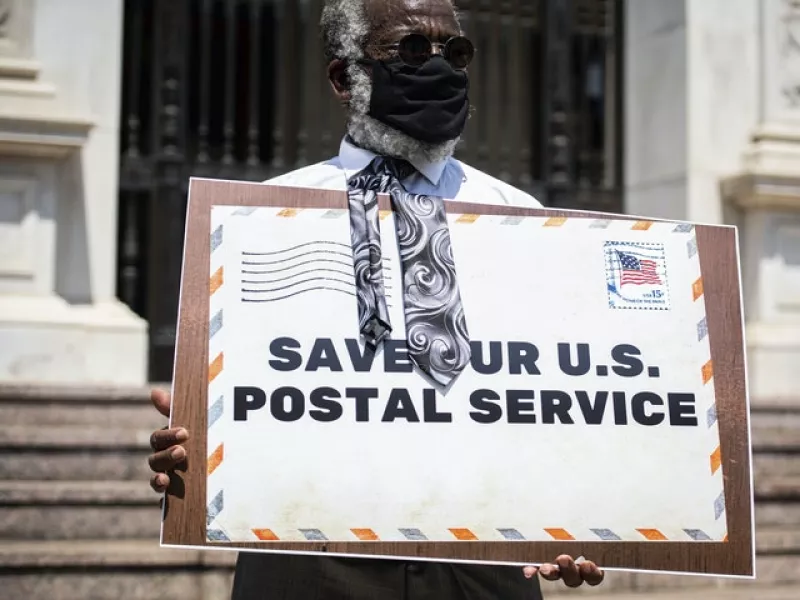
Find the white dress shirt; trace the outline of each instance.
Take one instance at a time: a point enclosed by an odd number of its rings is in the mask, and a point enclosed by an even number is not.
[[[534,197],[451,157],[442,161],[433,163],[412,162],[418,172],[402,181],[403,187],[410,193],[438,196],[450,200],[484,204],[509,205],[534,208],[542,206]],[[265,184],[326,189],[341,191],[347,191],[347,180],[353,175],[364,169],[378,155],[354,145],[346,138],[341,143],[339,155],[327,161],[305,167],[285,174],[264,182]]]

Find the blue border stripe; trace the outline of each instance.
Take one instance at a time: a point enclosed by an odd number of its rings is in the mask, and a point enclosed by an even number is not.
[[[209,409],[208,414],[208,428],[212,427],[222,416],[224,413],[224,400],[223,396],[220,396]]]
[[[707,534],[701,530],[693,529],[684,529],[685,533],[695,541],[711,541],[711,537]]]
[[[209,324],[209,339],[211,339],[220,331],[223,326],[223,312],[221,309],[211,320]]]
[[[213,522],[215,518],[217,518],[224,508],[224,502],[223,491],[222,489],[208,505],[207,510],[207,526]]]
[[[622,538],[612,531],[608,529],[592,529],[590,530],[602,540],[607,541],[620,541]]]
[[[223,227],[221,224],[213,233],[210,239],[211,251],[212,253],[222,244],[223,240]]]
[[[510,528],[500,528],[497,530],[506,540],[524,540],[526,539],[518,530]]]
[[[414,541],[425,541],[428,539],[419,529],[413,528],[402,528],[398,530],[406,539]]]
[[[323,532],[318,529],[300,529],[300,531],[307,540],[312,541],[327,541],[328,539]]]

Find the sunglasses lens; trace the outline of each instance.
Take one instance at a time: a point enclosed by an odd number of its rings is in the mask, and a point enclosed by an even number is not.
[[[446,57],[453,67],[457,69],[465,69],[473,59],[475,52],[474,46],[470,40],[464,37],[455,37],[448,41],[446,49]]]
[[[401,40],[399,44],[398,51],[401,59],[407,64],[411,66],[420,66],[430,59],[432,52],[432,47],[430,42],[425,36],[418,34],[410,34]]]

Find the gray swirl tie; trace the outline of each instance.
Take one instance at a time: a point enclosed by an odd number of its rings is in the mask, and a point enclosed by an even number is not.
[[[457,280],[443,198],[407,193],[399,182],[415,171],[406,161],[379,157],[348,181],[351,232],[356,280],[360,330],[370,344],[377,345],[392,331],[386,304],[383,278],[379,215],[377,197],[379,193],[389,193],[394,211],[403,280],[403,293],[407,343],[410,356],[418,368],[439,384],[446,387],[458,376],[470,360],[469,336]]]

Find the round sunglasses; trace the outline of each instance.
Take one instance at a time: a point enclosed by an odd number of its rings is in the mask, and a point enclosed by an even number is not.
[[[402,38],[398,43],[379,46],[383,48],[396,50],[400,59],[407,65],[417,67],[431,59],[434,53],[434,47],[437,47],[438,53],[442,55],[453,68],[459,70],[466,69],[474,57],[475,51],[473,43],[467,38],[462,36],[452,37],[445,43],[434,43],[422,34],[412,33]]]

